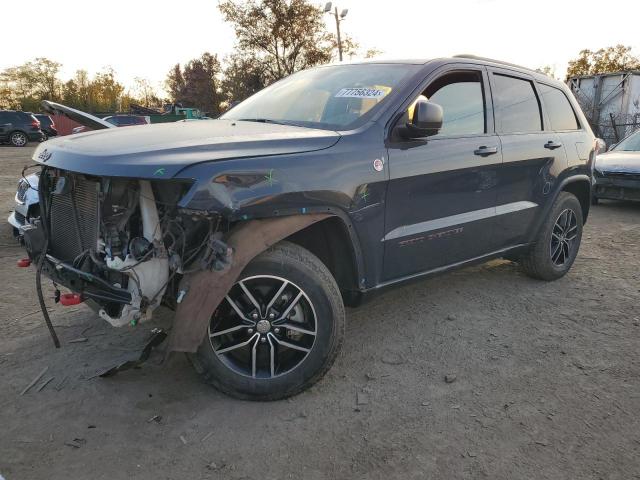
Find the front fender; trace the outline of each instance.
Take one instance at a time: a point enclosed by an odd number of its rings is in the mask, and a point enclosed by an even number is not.
[[[183,299],[178,306],[168,343],[167,353],[174,351],[194,353],[204,339],[210,320],[216,309],[248,263],[256,256],[279,241],[312,224],[327,218],[331,214],[311,214],[247,221],[236,225],[225,238],[226,243],[233,249],[233,256],[230,268],[223,271],[203,270],[184,276],[179,287],[179,292],[185,292]]]

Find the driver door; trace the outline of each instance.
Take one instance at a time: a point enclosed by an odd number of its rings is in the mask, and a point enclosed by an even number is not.
[[[464,65],[446,68],[429,81],[421,95],[443,107],[443,127],[437,135],[419,139],[407,140],[391,136],[388,145],[390,173],[385,220],[383,281],[389,281],[442,267],[486,254],[496,247],[492,232],[495,225],[495,211],[497,195],[497,174],[502,161],[500,140],[494,131],[492,106],[486,70],[480,66],[476,67]],[[408,112],[397,122],[408,122]]]

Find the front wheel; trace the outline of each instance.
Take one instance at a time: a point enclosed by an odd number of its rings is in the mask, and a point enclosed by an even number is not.
[[[560,192],[552,207],[548,217],[543,224],[534,245],[520,260],[521,265],[525,273],[534,278],[548,281],[555,280],[563,276],[568,272],[575,260],[580,246],[583,228],[583,221],[582,208],[578,199],[572,194],[568,192]]]
[[[308,250],[287,242],[282,242],[254,258],[245,269],[212,316],[207,335],[196,353],[190,356],[194,366],[207,382],[225,393],[238,398],[253,400],[275,400],[294,395],[308,388],[321,378],[332,365],[339,351],[344,338],[345,312],[338,286],[326,266]]]

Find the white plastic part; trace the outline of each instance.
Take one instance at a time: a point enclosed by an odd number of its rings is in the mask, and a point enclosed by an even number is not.
[[[159,306],[168,282],[169,274],[169,262],[164,248],[158,213],[152,188],[149,181],[140,180],[140,197],[139,202],[142,220],[143,236],[154,245],[156,256],[137,265],[138,261],[129,256],[123,260],[118,257],[106,259],[107,267],[118,271],[127,268],[124,272],[129,276],[128,289],[132,297],[131,305],[124,306],[119,317],[110,317],[103,308],[98,312],[100,317],[116,327],[124,326],[133,322],[142,322],[151,318],[153,310]],[[142,312],[141,306],[143,298],[149,303]]]

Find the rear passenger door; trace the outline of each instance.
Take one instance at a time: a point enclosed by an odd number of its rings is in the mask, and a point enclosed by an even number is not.
[[[575,112],[567,96],[567,92],[560,88],[541,82],[537,82],[538,88],[543,105],[548,127],[544,130],[553,130],[559,135],[560,139],[563,144],[569,166],[577,164],[583,164],[589,160],[589,155],[592,148],[592,138],[581,125]]]
[[[496,238],[500,248],[526,243],[530,240],[534,221],[553,190],[553,186],[559,173],[566,168],[567,162],[564,148],[560,136],[552,131],[545,130],[542,106],[534,79],[528,75],[504,69],[490,68],[490,81],[494,106],[496,130],[501,140],[503,164],[498,174]]]

